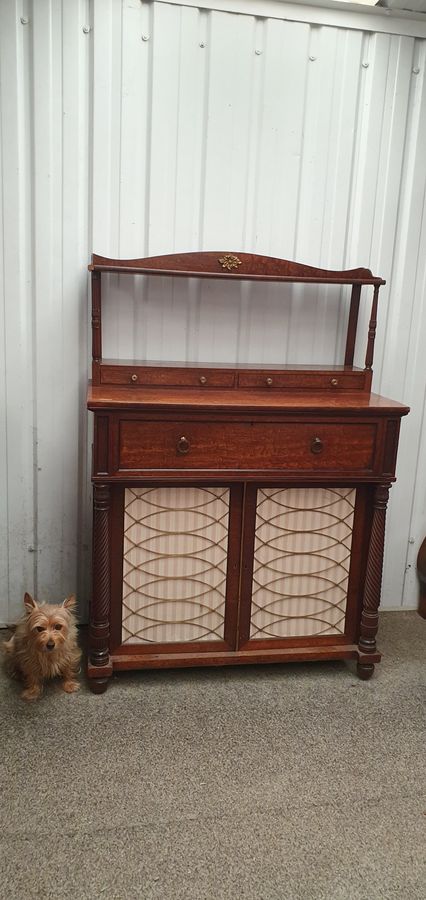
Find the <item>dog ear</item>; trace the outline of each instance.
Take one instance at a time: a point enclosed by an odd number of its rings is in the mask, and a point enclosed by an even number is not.
[[[28,614],[32,613],[37,607],[38,609],[37,604],[30,594],[26,592],[24,598],[24,603],[26,610]]]
[[[74,594],[72,594],[64,600],[62,606],[67,609],[74,609],[76,605],[76,598]]]

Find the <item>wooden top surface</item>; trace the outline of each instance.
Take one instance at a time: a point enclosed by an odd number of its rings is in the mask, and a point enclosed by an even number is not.
[[[304,364],[263,363],[240,363],[177,361],[167,361],[131,359],[102,358],[101,365],[119,368],[131,366],[166,370],[175,369],[202,369],[203,371],[214,370],[262,372],[272,370],[279,373],[296,373],[300,375],[314,373],[320,374],[359,373],[366,371],[360,367],[340,365]]]
[[[343,414],[358,415],[379,415],[392,414],[399,416],[406,415],[409,411],[409,407],[395,401],[377,395],[360,392],[327,392],[231,390],[121,386],[100,385],[95,387],[89,382],[87,401],[88,408],[92,410],[121,408],[131,410],[158,412],[173,411],[180,415],[183,411],[212,412],[224,411],[231,412],[270,412],[294,414],[309,412],[320,415],[326,414],[335,415]]]
[[[89,270],[95,272],[111,272],[133,274],[246,280],[335,284],[351,284],[382,285],[386,283],[383,279],[373,275],[370,269],[362,268],[347,270],[330,270],[314,267],[284,259],[241,252],[227,250],[223,251],[192,252],[133,259],[116,259],[93,254]]]

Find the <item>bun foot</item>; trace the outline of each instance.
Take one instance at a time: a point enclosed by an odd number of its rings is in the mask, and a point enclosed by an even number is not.
[[[357,665],[357,671],[358,677],[362,680],[368,680],[372,677],[375,668],[374,664],[358,662]]]
[[[89,686],[91,691],[96,694],[101,694],[105,692],[108,686],[109,678],[89,678]]]

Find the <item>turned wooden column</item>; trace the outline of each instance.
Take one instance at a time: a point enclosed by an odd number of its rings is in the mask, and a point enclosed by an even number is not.
[[[378,301],[379,285],[374,286],[373,300],[369,325],[367,347],[365,361],[365,370],[371,370],[372,368],[374,353],[374,347],[377,323]]]
[[[89,636],[89,674],[90,678],[96,677],[96,685],[91,681],[91,687],[96,693],[106,689],[107,679],[110,673],[109,646],[110,589],[110,524],[109,520],[110,508],[110,486],[101,484],[94,484],[93,511],[93,581]],[[99,669],[99,678],[93,670]]]
[[[102,357],[102,341],[101,318],[101,273],[93,270],[91,274],[92,288],[92,316],[91,320],[92,330],[92,378],[93,384],[100,384],[100,364]]]
[[[376,486],[374,497],[374,506],[372,526],[369,547],[360,627],[359,650],[363,654],[376,654],[376,638],[378,627],[378,611],[381,595],[386,512],[389,494],[390,483]],[[361,678],[368,679],[373,673],[375,666],[364,659],[358,663],[358,673]]]

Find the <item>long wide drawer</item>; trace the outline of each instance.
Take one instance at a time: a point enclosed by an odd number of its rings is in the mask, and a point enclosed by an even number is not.
[[[228,423],[224,422],[207,423],[190,420],[162,422],[122,418],[119,426],[116,466],[119,471],[131,471],[156,469],[239,469],[243,470],[266,469],[341,471],[345,470],[369,471],[373,469],[376,432],[376,424],[345,424],[253,422]]]

